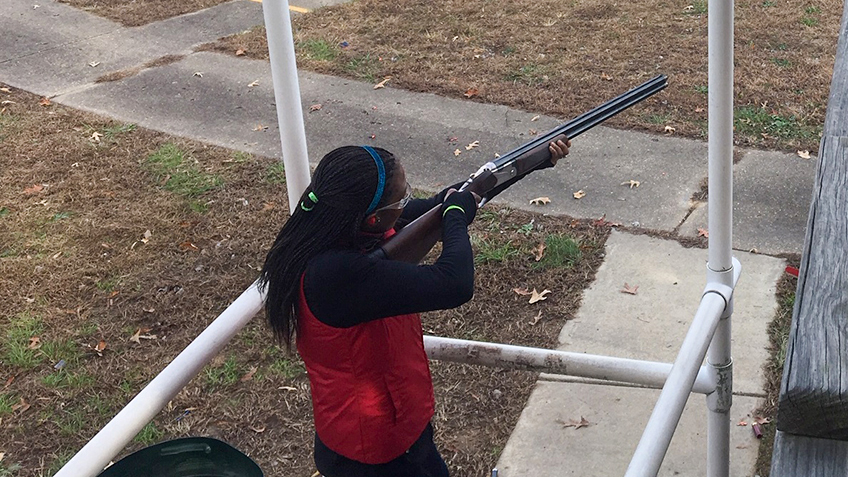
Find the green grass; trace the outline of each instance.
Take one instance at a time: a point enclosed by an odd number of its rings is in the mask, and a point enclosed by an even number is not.
[[[520,254],[519,249],[510,242],[498,243],[496,241],[488,239],[473,239],[472,242],[476,247],[477,250],[474,259],[475,263],[479,264],[495,262],[504,262],[516,257]]]
[[[42,383],[49,387],[58,388],[83,389],[92,385],[95,381],[93,376],[84,371],[72,373],[64,369],[56,371],[42,377]]]
[[[54,340],[44,341],[40,350],[49,360],[52,364],[64,359],[69,364],[76,364],[82,356],[81,348],[72,340],[67,339],[63,340]]]
[[[531,235],[534,228],[534,220],[532,220],[526,224],[521,225],[517,230],[520,233],[526,236],[527,236]]]
[[[0,207],[0,218],[2,218],[10,214],[10,210],[6,207]]]
[[[100,290],[109,293],[117,289],[120,284],[120,278],[116,277],[109,277],[95,282],[95,287]]]
[[[44,356],[39,350],[29,349],[30,338],[41,334],[45,328],[41,319],[30,315],[26,313],[22,313],[12,318],[10,323],[6,324],[6,330],[4,338],[2,342],[3,360],[9,365],[26,369],[35,367],[43,361]]]
[[[789,60],[780,58],[771,58],[771,62],[781,67],[789,67],[791,66],[791,62]]]
[[[238,164],[250,162],[253,158],[252,154],[241,151],[235,151],[232,156],[232,162]]]
[[[580,260],[582,256],[579,242],[568,236],[562,235],[548,235],[545,240],[545,251],[542,259],[538,262],[533,263],[535,267],[544,269],[555,268],[570,268]]]
[[[819,131],[814,127],[801,122],[794,116],[785,116],[774,114],[763,108],[744,106],[736,109],[734,122],[736,133],[758,137],[764,133],[770,136],[783,139],[789,139],[808,140],[816,137]]]
[[[806,16],[801,18],[801,23],[805,26],[810,27],[814,27],[818,25],[819,24],[819,20],[811,17]]]
[[[210,190],[220,186],[223,182],[219,176],[203,172],[197,169],[193,159],[185,152],[172,143],[166,143],[145,159],[145,164],[149,171],[155,175],[157,181],[165,181],[164,188],[179,195],[190,198],[197,197]]]
[[[61,434],[67,436],[74,436],[84,429],[88,420],[88,418],[83,410],[79,409],[66,409],[56,421],[57,427],[58,425]]]
[[[338,57],[339,51],[336,47],[325,40],[321,39],[322,40],[305,40],[297,45],[303,54],[309,59],[321,61],[333,61]]]
[[[695,91],[700,94],[707,95],[708,93],[708,86],[706,85],[698,85],[694,87]]]
[[[204,214],[208,212],[210,206],[206,202],[194,200],[192,200],[187,203],[190,211],[200,214]]]
[[[242,374],[241,366],[234,356],[229,356],[222,365],[215,367],[207,367],[205,371],[205,378],[208,385],[215,387],[219,387],[228,386],[234,384],[238,381]]]
[[[767,8],[770,7],[775,6],[775,2],[770,0],[767,0],[762,2],[762,6]]]
[[[270,369],[271,373],[281,376],[287,379],[292,379],[304,373],[305,369],[302,363],[283,357],[279,357],[271,364]]]
[[[819,7],[815,6],[809,6],[805,8],[805,13],[809,15],[821,13],[821,9]]]
[[[660,125],[667,124],[671,118],[670,115],[664,114],[657,114],[648,116],[647,121],[652,124]]]
[[[547,81],[548,77],[544,72],[543,68],[534,64],[529,64],[520,67],[519,69],[506,75],[506,80],[513,83],[522,83],[531,86],[539,85]]]
[[[143,445],[150,445],[155,443],[162,439],[164,432],[157,429],[156,424],[150,421],[132,440]]]
[[[708,2],[705,0],[697,0],[691,4],[692,8],[688,8],[684,12],[690,15],[702,15],[707,13],[708,9]]]
[[[52,461],[49,467],[46,472],[46,477],[51,477],[61,469],[75,454],[75,452],[71,450],[64,450],[59,453]]]
[[[347,72],[362,80],[366,80],[370,82],[375,82],[380,68],[378,60],[369,54],[365,54],[352,58],[345,63],[344,68]]]
[[[138,127],[134,124],[118,124],[120,125],[111,126],[104,129],[104,136],[110,140],[114,140],[118,135],[126,133],[135,131]]]
[[[268,166],[265,176],[266,181],[272,184],[286,184],[285,169],[284,163],[278,161]]]
[[[0,393],[0,418],[5,415],[13,413],[12,406],[18,402],[17,397],[9,393]]]
[[[0,463],[0,477],[14,477],[18,475],[18,471],[22,470],[22,466],[20,464],[16,463],[5,465],[7,464]]]
[[[54,222],[61,220],[63,220],[71,217],[72,213],[70,212],[58,212],[52,216],[50,220]]]
[[[493,232],[501,231],[501,224],[502,220],[499,211],[491,208],[484,208],[477,211],[475,219],[475,223],[480,224],[488,231]]]

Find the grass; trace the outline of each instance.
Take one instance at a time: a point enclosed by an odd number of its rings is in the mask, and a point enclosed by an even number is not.
[[[73,340],[68,339],[64,340],[49,340],[44,342],[40,349],[41,353],[48,358],[51,364],[55,363],[61,360],[65,360],[67,364],[73,365],[77,363],[82,356],[80,348]]]
[[[783,139],[796,138],[812,139],[818,137],[821,132],[821,125],[813,126],[793,115],[787,116],[776,114],[762,107],[744,106],[736,109],[734,124],[736,133],[754,135],[759,134]]]
[[[5,415],[13,413],[12,406],[18,402],[17,397],[9,393],[0,393],[0,418]]]
[[[84,410],[72,408],[73,409],[67,409],[62,412],[56,422],[61,434],[67,436],[74,436],[84,429],[89,420]]]
[[[6,207],[0,207],[0,218],[2,218],[10,214],[11,211]]]
[[[569,268],[575,265],[581,259],[582,255],[579,242],[568,236],[560,235],[548,235],[545,240],[545,250],[544,255],[540,261],[534,263],[534,266],[545,269],[556,268]]]
[[[528,64],[521,67],[514,71],[507,74],[505,79],[513,83],[522,83],[529,86],[537,86],[549,80],[548,75],[544,73],[544,68],[535,64]]]
[[[164,432],[157,428],[154,422],[149,422],[133,439],[134,442],[147,446],[157,443],[164,436]]]
[[[12,366],[26,369],[35,367],[43,361],[43,354],[35,349],[30,349],[30,338],[41,335],[44,329],[44,325],[41,319],[30,315],[26,313],[22,313],[13,318],[11,322],[7,326],[5,337],[2,343],[3,359],[7,364]]]
[[[277,162],[268,166],[266,171],[265,180],[272,184],[286,184],[285,167],[283,162]]]
[[[351,58],[344,66],[345,71],[357,78],[370,82],[375,82],[380,68],[378,60],[370,54],[365,54]]]
[[[298,49],[308,58],[319,61],[331,61],[336,59],[339,54],[339,50],[328,42],[322,39],[310,39],[297,44]]]
[[[305,373],[305,369],[302,363],[294,360],[283,357],[278,357],[270,366],[270,371],[274,374],[281,376],[287,379],[292,379]]]
[[[42,377],[42,382],[46,386],[54,388],[83,389],[90,387],[95,381],[93,376],[84,371],[73,373],[64,369],[48,374]]]
[[[648,123],[656,125],[660,125],[667,124],[670,120],[672,116],[665,114],[661,114],[659,115],[652,115],[648,116],[647,121]]]
[[[157,181],[164,182],[163,187],[167,190],[188,198],[194,198],[222,185],[223,181],[219,176],[199,171],[190,155],[171,142],[162,145],[156,152],[149,155],[145,160],[145,164],[150,172],[154,174]]]
[[[241,365],[234,356],[229,356],[220,366],[214,367],[207,367],[204,373],[206,383],[212,387],[225,387],[236,383],[243,373]]]
[[[0,462],[0,477],[14,477],[18,475],[18,471],[22,469],[21,465],[17,463],[9,464],[8,466]]]
[[[75,452],[70,450],[64,450],[54,457],[52,461],[46,472],[46,477],[51,477],[61,469],[75,454]]]
[[[783,67],[789,67],[793,64],[789,60],[781,58],[773,58],[772,57],[771,62],[778,66]]]
[[[492,239],[472,237],[472,244],[475,245],[476,251],[474,258],[475,264],[482,264],[494,262],[505,262],[511,259],[518,257],[520,253],[519,249],[510,241],[502,242]]]
[[[707,14],[708,10],[708,2],[705,0],[697,0],[690,5],[686,7],[685,12],[690,15],[703,15]]]

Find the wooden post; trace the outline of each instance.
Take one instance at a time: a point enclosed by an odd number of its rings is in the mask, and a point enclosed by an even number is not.
[[[809,216],[781,389],[778,416],[778,429],[786,433],[822,438],[848,440],[848,0],[845,0],[839,39],[811,207]]]

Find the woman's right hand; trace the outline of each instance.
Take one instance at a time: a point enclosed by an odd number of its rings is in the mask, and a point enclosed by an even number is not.
[[[460,192],[453,189],[447,191],[445,199],[442,204],[441,211],[443,217],[448,213],[454,213],[463,212],[466,219],[466,224],[470,225],[473,221],[476,215],[477,207],[481,199],[479,196],[468,190]]]

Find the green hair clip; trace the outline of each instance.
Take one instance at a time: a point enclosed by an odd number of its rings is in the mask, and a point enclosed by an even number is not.
[[[308,193],[308,198],[312,201],[312,205],[308,208],[303,201],[302,201],[300,205],[301,209],[307,212],[311,211],[317,203],[318,202],[318,198],[313,191]]]

